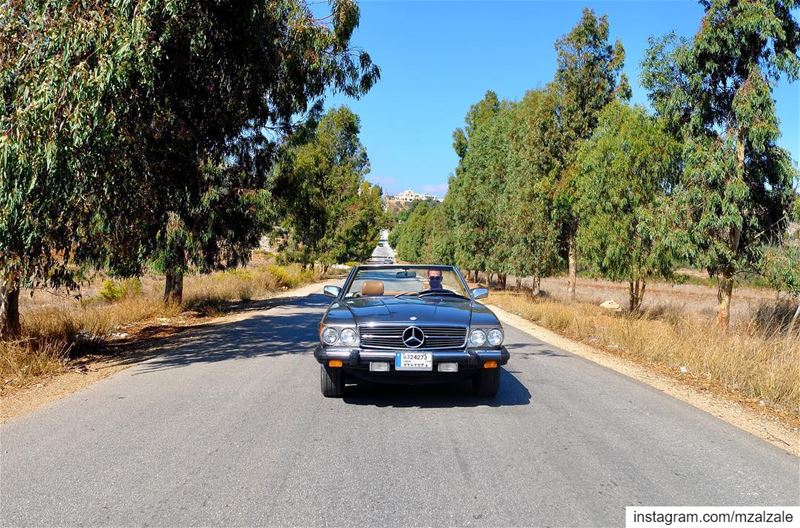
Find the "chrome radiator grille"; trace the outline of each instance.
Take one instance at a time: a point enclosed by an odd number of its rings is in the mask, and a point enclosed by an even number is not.
[[[403,339],[403,332],[410,326],[416,326],[421,329],[425,336],[423,343],[418,349],[462,348],[465,344],[467,330],[465,327],[449,326],[394,325],[383,325],[385,326],[359,327],[361,346],[365,348],[394,349],[406,349]]]

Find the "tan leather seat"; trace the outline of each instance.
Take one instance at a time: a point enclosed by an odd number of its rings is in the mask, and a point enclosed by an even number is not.
[[[384,283],[381,281],[376,281],[368,280],[363,283],[361,291],[361,296],[384,296]]]

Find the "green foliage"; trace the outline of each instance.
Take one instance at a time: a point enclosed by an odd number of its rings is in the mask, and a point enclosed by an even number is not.
[[[305,264],[317,262],[327,265],[365,259],[378,242],[379,230],[386,220],[379,188],[364,181],[370,167],[367,154],[358,136],[360,126],[358,117],[346,107],[329,110],[317,123],[311,122],[286,145],[275,171],[274,187],[280,198],[282,211],[290,231],[289,257]]]
[[[575,208],[579,222],[577,239],[583,260],[604,276],[612,280],[629,282],[631,290],[631,310],[637,309],[642,300],[644,282],[655,276],[670,277],[675,261],[669,241],[669,235],[661,224],[664,212],[669,206],[666,191],[670,190],[679,175],[679,144],[665,132],[660,124],[646,114],[642,108],[611,102],[601,114],[594,134],[580,149],[577,159],[578,174],[576,184],[578,198]]]
[[[705,14],[699,30],[692,41],[679,41],[672,35],[652,42],[644,64],[643,84],[648,88],[653,105],[683,141],[685,163],[682,180],[675,192],[676,229],[684,230],[686,243],[682,249],[686,257],[720,277],[720,300],[718,319],[724,326],[728,324],[730,299],[736,274],[750,271],[760,271],[764,265],[762,246],[768,241],[779,239],[786,228],[789,208],[794,197],[792,186],[794,174],[788,153],[774,144],[779,132],[771,91],[773,83],[782,73],[795,80],[800,72],[798,50],[800,27],[790,11],[795,3],[776,0],[760,0],[733,3],[720,0],[704,1]]]
[[[202,168],[202,179],[205,189],[195,203],[185,203],[182,213],[170,213],[167,223],[157,234],[157,244],[150,264],[161,273],[187,272],[191,269],[204,273],[246,265],[251,255],[252,249],[258,245],[260,238],[271,226],[275,217],[272,197],[268,190],[247,188],[250,183],[245,175],[234,167],[219,165],[207,165]]]
[[[452,232],[448,223],[448,218],[446,206],[437,202],[433,202],[427,216],[426,220],[424,242],[421,260],[428,263],[437,264],[454,264],[454,242]]]
[[[577,152],[572,148],[577,143],[590,137],[596,125],[601,111],[610,102],[617,97],[626,100],[630,97],[630,88],[625,75],[621,73],[624,62],[624,48],[619,40],[613,46],[608,42],[609,28],[607,16],[596,17],[592,10],[585,8],[580,21],[568,34],[558,39],[555,45],[557,56],[557,67],[553,86],[557,93],[559,125],[565,150],[565,166]]]
[[[409,218],[395,229],[396,233],[396,244],[394,247],[400,260],[415,263],[419,263],[423,261],[425,256],[426,232],[428,228],[428,219],[434,209],[440,208],[437,206],[431,205],[425,202],[421,202],[414,209]]]
[[[149,110],[148,99],[154,94],[153,73],[159,55],[148,29],[151,22],[165,13],[152,3],[144,2],[141,11],[129,3],[105,7],[56,1],[5,3],[0,32],[0,132],[0,259],[3,274],[14,274],[16,282],[30,286],[45,283],[55,286],[72,283],[72,262],[99,258],[107,238],[114,239],[121,254],[135,245],[113,232],[114,215],[130,213],[124,223],[133,229],[141,227],[140,216],[132,214],[141,194],[125,185],[134,152],[122,130]]]
[[[427,218],[438,227],[426,229],[437,234],[435,241],[418,242],[425,230],[422,226],[404,226],[397,240],[401,258],[428,256],[452,261],[464,269],[493,273],[540,277],[552,272],[559,262],[559,236],[573,236],[575,220],[571,210],[574,199],[573,170],[568,170],[580,142],[589,137],[604,106],[617,97],[629,97],[627,82],[621,72],[624,56],[621,44],[608,45],[608,25],[605,17],[598,18],[589,10],[585,10],[582,19],[572,31],[557,42],[558,65],[555,81],[545,90],[530,92],[520,104],[500,101],[494,92],[488,91],[482,100],[471,107],[465,119],[465,125],[453,133],[453,147],[459,157],[459,164],[449,184],[442,211],[434,215],[420,215],[417,222]],[[411,248],[427,248],[428,252],[418,256]],[[440,231],[443,227],[449,235],[442,237]]]
[[[291,289],[308,282],[314,281],[314,275],[312,271],[308,270],[300,270],[296,265],[292,266],[288,266],[268,265],[267,272],[274,277],[276,282],[279,287]]]
[[[800,226],[794,225],[795,231],[792,236],[786,236],[780,245],[772,245],[766,248],[764,254],[765,268],[765,276],[771,287],[786,292],[795,297],[800,297]],[[791,219],[796,223],[800,222],[800,195],[796,194],[792,208]]]
[[[800,247],[796,246],[787,246],[783,247],[774,247],[768,248],[765,252],[765,275],[771,286],[777,290],[786,292],[795,297],[800,297]]]
[[[454,148],[460,159],[455,175],[450,181],[447,195],[445,199],[448,222],[452,228],[453,256],[456,264],[465,269],[487,270],[486,258],[491,253],[497,230],[494,196],[488,193],[502,185],[502,174],[498,172],[500,154],[492,151],[497,148],[502,148],[502,131],[498,116],[501,112],[501,105],[495,93],[488,91],[482,100],[471,107],[466,117],[466,127],[454,132]]]
[[[572,30],[556,42],[557,66],[555,78],[550,88],[556,92],[556,133],[551,141],[558,145],[557,155],[558,163],[554,170],[555,180],[553,196],[554,218],[558,219],[561,244],[568,256],[570,277],[570,293],[574,298],[577,263],[577,251],[575,240],[578,221],[573,209],[576,198],[574,179],[576,175],[575,158],[581,143],[590,137],[597,123],[600,112],[610,102],[616,98],[627,100],[630,96],[630,88],[626,77],[622,72],[624,61],[624,48],[618,40],[613,46],[608,42],[609,28],[607,16],[596,17],[593,11],[587,8],[583,10],[582,18]]]
[[[137,278],[126,278],[128,279],[117,280],[107,279],[103,281],[102,286],[97,293],[99,297],[108,302],[114,302],[131,296],[140,294],[142,290],[141,281]]]
[[[356,96],[366,92],[380,75],[365,52],[353,52],[348,43],[360,15],[353,0],[333,0],[331,17],[318,20],[303,0],[252,0],[223,4],[196,0],[74,3],[63,0],[41,2],[30,0],[5,4],[0,34],[0,170],[0,272],[17,284],[73,285],[74,263],[90,262],[122,274],[136,274],[158,245],[160,253],[175,248],[178,253],[167,259],[180,268],[189,256],[211,267],[242,259],[240,249],[254,238],[240,235],[236,223],[222,229],[220,222],[237,221],[219,209],[214,218],[197,225],[198,211],[206,207],[227,207],[224,191],[259,190],[271,165],[276,134],[290,130],[293,118],[308,111],[328,89]],[[178,224],[194,244],[184,256],[167,231]],[[208,179],[207,166],[220,167],[220,178]]]
[[[559,262],[557,237],[559,233],[555,215],[553,199],[556,177],[560,166],[556,114],[556,95],[553,89],[529,91],[520,103],[514,107],[507,154],[508,176],[505,194],[500,201],[500,243],[505,249],[500,270],[520,277],[532,276],[536,279],[550,274],[557,269]]]

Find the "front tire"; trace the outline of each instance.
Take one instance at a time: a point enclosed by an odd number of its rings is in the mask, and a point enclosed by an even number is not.
[[[473,379],[473,390],[475,394],[480,397],[494,397],[498,393],[500,382],[500,368],[496,368],[492,369],[482,369]]]
[[[344,393],[344,375],[341,368],[331,368],[324,365],[320,365],[321,381],[321,392],[324,397],[333,398],[341,398]]]

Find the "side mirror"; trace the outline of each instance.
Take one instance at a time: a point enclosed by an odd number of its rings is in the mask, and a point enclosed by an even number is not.
[[[324,295],[332,297],[338,297],[341,291],[341,287],[331,285],[328,285],[324,286],[323,291]]]
[[[472,290],[473,298],[476,299],[482,299],[488,297],[489,292],[488,288],[482,287],[477,287],[479,288],[475,288]]]

